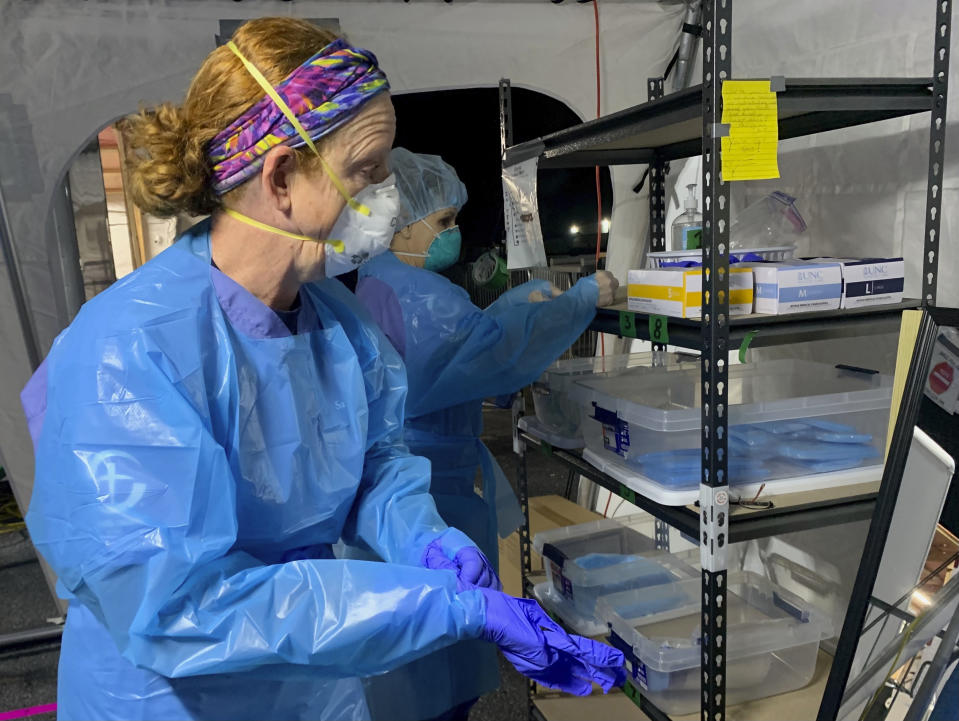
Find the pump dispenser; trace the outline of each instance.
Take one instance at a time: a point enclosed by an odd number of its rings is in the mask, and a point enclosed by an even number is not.
[[[675,219],[672,225],[672,250],[677,251],[702,249],[702,216],[698,209],[698,205],[696,197],[696,189],[697,185],[694,183],[687,185],[688,193],[685,203],[685,211]]]

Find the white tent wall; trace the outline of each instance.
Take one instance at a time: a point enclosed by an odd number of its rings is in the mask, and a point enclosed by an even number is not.
[[[541,2],[457,2],[449,4],[434,0],[367,2],[276,2],[189,1],[141,2],[42,0],[30,3],[2,3],[0,11],[0,179],[17,267],[0,269],[0,452],[21,506],[25,508],[32,488],[33,454],[18,396],[32,371],[28,339],[23,332],[7,271],[14,270],[22,276],[29,318],[37,337],[37,351],[41,358],[73,315],[66,295],[61,244],[72,243],[72,232],[58,234],[51,220],[59,188],[73,158],[103,126],[144,104],[181,99],[200,62],[213,48],[220,20],[277,15],[336,19],[353,41],[376,52],[396,92],[496,85],[501,77],[562,99],[582,117],[591,117],[595,109],[594,34],[592,6]],[[683,6],[675,4],[607,2],[601,4],[604,113],[645,100],[645,75],[662,72],[677,41]],[[632,249],[636,232],[631,219],[615,246]],[[643,206],[626,188],[616,187],[616,197],[628,198],[626,206]],[[616,173],[616,183],[629,186],[639,175]],[[635,226],[645,226],[644,213],[635,213]]]
[[[907,268],[906,297],[919,298],[921,287],[930,114],[918,115],[781,142],[779,155],[780,179],[731,184],[732,213],[776,189],[793,195],[810,227],[800,243],[796,255],[904,256]],[[733,0],[732,73],[735,78],[790,77],[928,77],[932,74],[935,0],[858,0],[839,3],[828,0],[812,0],[802,3]],[[959,307],[959,247],[954,230],[959,228],[959,146],[954,132],[959,116],[955,77],[956,53],[951,54],[952,97],[947,114],[946,160],[941,184],[942,210],[937,304]],[[761,349],[754,357],[765,358],[781,355],[819,357],[893,372],[897,344],[894,336],[868,336],[868,342],[826,341],[778,349]],[[689,161],[690,171],[677,167],[670,177],[667,227],[680,212],[686,183],[701,183],[698,161]],[[956,48],[958,34],[952,34],[952,49]]]

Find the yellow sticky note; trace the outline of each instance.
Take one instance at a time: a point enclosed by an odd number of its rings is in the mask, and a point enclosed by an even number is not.
[[[722,123],[729,125],[729,137],[721,137],[721,174],[724,181],[779,178],[778,157],[778,109],[776,93],[771,91],[769,80],[747,81],[725,80],[723,84],[722,91],[723,102]]]

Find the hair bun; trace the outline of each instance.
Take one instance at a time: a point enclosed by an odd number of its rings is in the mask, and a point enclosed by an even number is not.
[[[146,212],[159,217],[169,217],[182,212],[192,215],[210,214],[219,203],[210,187],[211,169],[203,144],[191,140],[193,136],[184,108],[170,103],[164,103],[155,108],[142,110],[120,122],[120,129],[123,136],[130,181],[130,191],[135,203]]]

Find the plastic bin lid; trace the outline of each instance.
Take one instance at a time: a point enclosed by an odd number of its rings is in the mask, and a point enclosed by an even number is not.
[[[579,449],[584,447],[584,441],[581,435],[577,437],[571,437],[558,434],[546,427],[534,416],[522,416],[518,421],[517,425],[522,430],[526,431],[535,437],[547,442],[554,447],[572,450]]]
[[[582,524],[552,529],[538,533],[533,540],[534,549],[541,555],[560,566],[563,574],[574,586],[583,587],[607,586],[631,578],[638,578],[649,574],[654,563],[661,576],[664,573],[676,580],[696,575],[695,571],[683,561],[669,553],[655,548],[655,541],[627,524],[640,520],[636,515],[622,518],[622,523],[613,519],[602,519]],[[611,535],[618,546],[631,548],[623,555],[636,555],[635,561],[623,561],[607,567],[585,568],[575,562],[577,557],[592,544],[595,549]]]
[[[554,388],[564,389],[581,376],[616,373],[632,368],[642,368],[646,370],[653,368],[654,353],[650,352],[619,354],[559,360],[545,370],[539,379],[538,383]],[[665,353],[665,366],[673,366],[685,363],[698,361],[698,356],[688,353]]]
[[[586,616],[579,612],[574,604],[557,592],[550,582],[546,581],[535,585],[533,591],[535,598],[549,611],[554,613],[570,628],[576,633],[583,636],[605,636],[608,632],[608,625],[593,616]]]
[[[888,410],[892,393],[892,377],[877,373],[838,367],[830,364],[796,359],[785,359],[729,366],[727,381],[730,424],[753,423],[863,411]],[[620,419],[654,430],[663,431],[699,430],[701,423],[700,371],[698,366],[691,368],[667,368],[663,374],[650,375],[628,370],[615,376],[596,376],[575,381],[569,392],[569,397],[583,404],[593,404],[616,413]]]
[[[600,596],[596,606],[596,617],[610,624],[611,630],[630,647],[637,659],[656,671],[669,672],[698,667],[701,662],[701,579],[693,579],[661,586]],[[757,574],[738,571],[727,575],[727,664],[747,657],[781,650],[820,641],[833,635],[832,622],[819,610],[798,597]]]
[[[628,522],[633,516],[624,519],[623,523],[615,519],[605,518],[576,525],[553,528],[536,534],[533,539],[534,550],[541,554],[545,543],[562,546],[564,541],[580,540],[604,531],[623,529],[631,531],[638,534],[639,532],[628,527]]]

